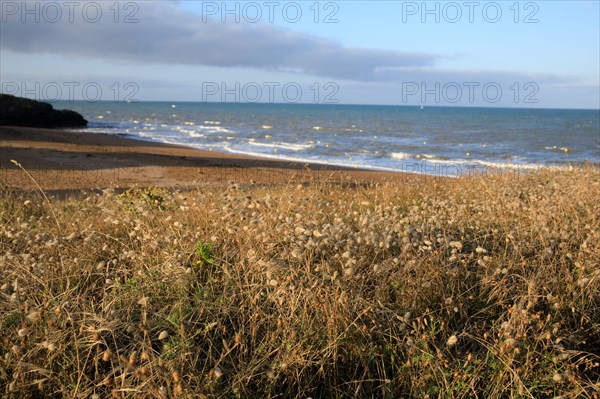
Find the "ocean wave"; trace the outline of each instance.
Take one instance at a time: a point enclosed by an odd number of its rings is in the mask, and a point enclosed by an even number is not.
[[[417,159],[422,159],[427,160],[432,159],[436,159],[436,157],[435,155],[425,154],[416,154],[415,157]],[[443,157],[438,158],[441,159],[447,159],[449,158]]]
[[[254,141],[248,141],[248,144],[254,146],[267,147],[274,148],[278,149],[278,148],[290,150],[295,151],[300,151],[305,150],[310,148],[314,148],[314,144],[296,144],[276,142],[274,143],[262,143]]]
[[[300,163],[304,164],[308,163],[312,164],[321,165],[333,168],[337,168],[349,170],[362,170],[388,172],[398,172],[412,174],[420,174],[437,175],[437,172],[421,167],[415,169],[414,164],[410,164],[408,168],[403,167],[401,168],[363,163],[349,162],[342,159],[336,159],[326,160],[308,157],[297,157],[293,156],[268,153],[264,153],[237,148],[233,148],[229,146],[222,146],[223,151],[236,154],[270,159]],[[450,175],[447,177],[458,177]]]
[[[359,132],[361,133],[365,131],[362,129],[350,128],[346,128],[341,131],[350,132]]]
[[[516,161],[510,162],[487,161],[478,159],[466,160],[468,159],[443,159],[434,158],[430,159],[427,159],[426,162],[437,164],[452,165],[456,165],[466,167],[472,167],[481,166],[491,169],[532,170],[538,170],[544,168],[555,170],[570,170],[570,167],[566,166],[562,166],[543,164]]]
[[[427,154],[413,154],[401,152],[392,152],[391,154],[390,152],[390,157],[394,159],[407,159],[428,160],[436,160],[436,157],[435,155]],[[449,158],[442,157],[437,159],[439,159],[440,160],[447,159]]]
[[[544,148],[547,150],[552,150],[557,151],[568,152],[569,150],[569,148],[565,147],[559,147],[555,146],[549,147],[551,146],[545,146]]]
[[[388,155],[392,159],[420,161],[427,164],[433,164],[441,166],[457,166],[462,168],[477,167],[482,167],[490,169],[503,169],[536,170],[543,168],[547,168],[555,170],[570,170],[571,166],[565,166],[542,164],[520,161],[513,158],[513,162],[507,161],[490,161],[479,159],[453,159],[443,156],[437,156],[429,154],[413,154],[401,152],[393,152]]]
[[[210,126],[200,125],[197,127],[203,131],[203,132],[208,133],[235,133],[235,132],[226,128],[218,126]]]
[[[456,148],[444,147],[437,148],[421,146],[422,138],[389,136],[384,133],[380,136],[373,135],[376,131],[366,130],[366,134],[345,134],[341,132],[361,132],[360,128],[349,124],[340,128],[326,127],[328,122],[324,120],[305,121],[309,123],[296,130],[277,124],[277,130],[269,125],[251,124],[238,128],[227,120],[194,121],[193,117],[182,115],[181,120],[173,123],[132,116],[125,121],[110,121],[111,117],[90,121],[89,128],[80,130],[93,133],[123,134],[129,137],[214,150],[289,161],[374,170],[439,175],[455,174],[460,175],[472,170],[482,171],[491,170],[512,170],[533,171],[544,168],[568,171],[572,166],[560,163],[554,153],[561,152],[577,154],[577,148],[567,149],[562,141],[558,146],[537,147],[529,152],[519,151],[509,155],[506,148],[506,160],[502,154],[472,152],[465,156],[465,152],[472,147],[466,147],[457,153]],[[300,131],[309,132],[305,138],[295,136]],[[564,161],[578,161],[580,157],[572,156]],[[534,162],[539,155],[545,162]],[[371,141],[369,137],[382,137],[378,140]],[[540,155],[540,150],[549,156]],[[426,154],[420,151],[431,151]],[[395,149],[404,150],[391,152]]]
[[[512,162],[512,163],[499,162],[476,160],[475,163],[489,168],[502,169],[514,169],[537,170],[541,169],[564,170],[570,170],[573,168],[570,166],[563,166],[543,164],[527,163]]]
[[[196,130],[193,129],[177,128],[176,131],[182,133],[188,134],[191,137],[199,138],[201,137],[205,137],[205,135],[201,133],[200,133]]]

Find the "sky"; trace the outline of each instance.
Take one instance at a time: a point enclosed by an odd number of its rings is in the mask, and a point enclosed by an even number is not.
[[[46,100],[171,101],[328,103],[549,108],[600,108],[600,3],[596,1],[192,1],[0,1],[0,91],[7,93]]]

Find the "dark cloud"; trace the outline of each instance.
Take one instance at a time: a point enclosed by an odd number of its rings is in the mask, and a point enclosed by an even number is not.
[[[0,43],[3,48],[18,52],[33,53],[47,53],[71,56],[98,58],[140,63],[198,65],[225,67],[248,67],[272,70],[292,70],[329,78],[367,81],[381,79],[376,72],[378,68],[401,67],[432,67],[441,56],[424,53],[414,53],[350,47],[346,47],[333,40],[292,31],[271,24],[225,23],[211,18],[204,22],[201,15],[184,10],[171,3],[155,2],[139,2],[140,8],[135,17],[140,22],[128,24],[113,22],[113,14],[106,5],[103,16],[97,23],[86,22],[77,11],[72,24],[65,15],[56,23],[49,23],[42,20],[36,24],[29,16],[29,22],[23,23],[19,15],[4,15]]]

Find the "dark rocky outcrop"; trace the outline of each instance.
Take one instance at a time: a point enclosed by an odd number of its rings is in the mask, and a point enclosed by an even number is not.
[[[74,111],[68,110],[55,110],[52,105],[47,103],[0,93],[0,125],[5,125],[35,127],[47,128],[72,127],[83,127],[87,126],[87,122],[82,115]]]

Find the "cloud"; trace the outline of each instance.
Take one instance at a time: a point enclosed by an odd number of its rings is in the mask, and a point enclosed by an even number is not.
[[[122,82],[136,81],[139,85],[141,99],[177,98],[198,100],[202,84],[208,77],[198,72],[207,70],[202,68],[170,68],[163,74],[163,65],[203,66],[231,68],[227,73],[227,82],[238,80],[239,67],[257,70],[242,77],[247,80],[256,74],[262,78],[273,71],[297,74],[299,80],[313,76],[336,80],[340,87],[341,102],[405,103],[404,96],[409,88],[414,94],[406,98],[418,104],[428,90],[453,94],[458,86],[464,93],[463,98],[469,97],[472,91],[481,97],[486,84],[497,83],[503,91],[503,105],[514,106],[515,94],[519,101],[534,92],[541,105],[550,106],[549,99],[578,98],[567,105],[592,104],[597,107],[599,100],[597,86],[591,87],[576,76],[526,73],[518,71],[494,71],[442,68],[439,61],[463,57],[456,54],[444,55],[421,52],[406,52],[345,46],[334,40],[298,32],[267,23],[226,23],[183,9],[179,2],[142,1],[138,3],[139,11],[133,16],[139,23],[114,23],[113,2],[90,2],[103,5],[103,17],[96,23],[91,23],[82,18],[81,10],[86,3],[80,3],[71,23],[65,9],[58,23],[49,23],[42,18],[37,24],[29,15],[26,23],[22,22],[23,15],[6,13],[5,4],[12,3],[23,7],[23,2],[4,2],[0,0],[2,11],[0,29],[0,48],[14,53],[31,54],[50,54],[82,59],[66,71],[36,66],[35,75],[12,81],[28,82],[59,73],[63,75],[58,81],[71,81],[78,75],[91,75],[86,81],[97,81],[101,74],[122,70],[121,65],[156,65],[157,68],[134,68],[140,75],[133,77],[129,76],[131,69],[126,69],[128,78],[118,79]],[[10,81],[6,70],[1,72],[3,81]],[[128,13],[121,7],[121,21]],[[488,105],[475,100],[478,105]],[[16,66],[13,74],[20,71]],[[426,95],[427,100],[435,96]]]
[[[435,83],[446,84],[452,84],[456,83],[467,86],[472,83],[482,85],[489,83],[497,83],[502,85],[508,87],[515,83],[522,84],[530,82],[546,86],[556,86],[565,84],[572,85],[577,83],[581,83],[581,79],[574,75],[561,75],[545,73],[528,73],[516,71],[465,70],[423,67],[418,68],[412,67],[398,67],[384,68],[375,69],[375,75],[379,81],[388,82],[401,82],[422,83],[428,85],[434,85]]]
[[[20,14],[3,15],[0,45],[15,52],[60,54],[65,56],[86,57],[137,63],[197,65],[224,67],[247,67],[268,70],[296,71],[329,78],[364,81],[379,80],[377,70],[381,68],[431,67],[443,56],[426,53],[404,52],[343,46],[334,40],[292,31],[275,25],[226,22],[208,18],[203,23],[203,16],[180,8],[177,3],[155,2],[139,2],[139,11],[135,16],[139,23],[114,23],[112,11],[107,8],[112,4],[105,4],[102,18],[95,23],[86,22],[77,11],[72,23],[66,14],[55,23],[47,23],[43,18],[36,24],[30,16],[28,23],[23,23]]]

